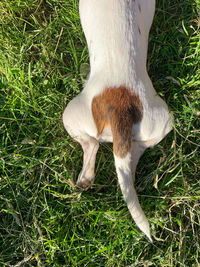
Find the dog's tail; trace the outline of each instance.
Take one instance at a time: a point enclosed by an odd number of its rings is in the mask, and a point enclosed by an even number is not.
[[[98,131],[97,136],[100,136],[104,129],[110,125],[113,137],[113,151],[115,160],[115,164],[119,182],[124,198],[127,203],[130,212],[134,220],[138,226],[152,242],[150,231],[149,224],[142,210],[137,197],[133,182],[131,167],[131,148],[132,130],[133,124],[139,123],[142,119],[143,109],[142,104],[137,94],[133,93],[127,87],[122,86],[118,88],[111,88],[107,89],[100,95],[94,98],[92,104],[92,110],[95,123]]]
[[[140,229],[149,239],[152,242],[150,231],[150,229],[148,221],[139,203],[137,195],[135,190],[131,173],[131,166],[130,168],[131,160],[131,156],[130,152],[129,152],[126,157],[127,158],[122,159],[114,155],[115,159],[115,164],[119,182],[122,193],[127,204],[129,210],[135,222]]]

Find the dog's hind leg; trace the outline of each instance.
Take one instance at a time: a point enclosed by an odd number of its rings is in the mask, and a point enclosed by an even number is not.
[[[131,157],[131,167],[133,179],[134,182],[135,180],[135,176],[136,168],[140,158],[143,154],[144,152],[147,148],[151,148],[161,141],[163,137],[164,136],[158,136],[157,138],[151,139],[147,141],[134,141],[132,142]]]
[[[143,154],[147,147],[142,143],[144,142],[138,142],[134,141],[133,143],[132,141],[131,156],[131,168],[133,180],[134,183],[135,179],[135,176],[136,168],[140,158]]]
[[[80,187],[85,188],[91,184],[94,180],[95,176],[94,170],[95,168],[96,154],[98,150],[99,146],[99,144],[97,140],[93,138],[88,136],[88,138],[86,139],[77,139],[77,141],[81,144],[83,151],[84,155],[83,156],[83,166],[82,170],[79,175],[77,182],[77,185]]]

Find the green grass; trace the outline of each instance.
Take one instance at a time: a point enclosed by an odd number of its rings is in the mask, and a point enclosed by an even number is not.
[[[15,0],[11,1],[1,0],[0,7],[0,146],[0,266],[164,266],[200,266],[200,108],[200,19],[200,0],[159,0],[149,40],[148,70],[157,91],[166,101],[174,115],[175,129],[159,144],[153,149],[146,152],[138,165],[136,185],[141,205],[150,221],[154,243],[150,244],[133,222],[121,195],[117,182],[113,161],[111,145],[102,145],[97,157],[95,186],[83,192],[77,191],[75,183],[82,164],[82,152],[80,146],[69,137],[63,127],[61,118],[64,108],[71,99],[81,91],[88,67],[88,53],[83,33],[80,25],[77,0]]]

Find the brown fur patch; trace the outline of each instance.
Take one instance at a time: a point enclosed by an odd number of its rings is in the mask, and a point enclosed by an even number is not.
[[[94,97],[92,103],[92,110],[93,116],[97,129],[97,136],[98,138],[106,127],[110,126],[112,131],[113,137],[113,148],[115,155],[116,155],[122,158],[126,156],[127,152],[130,150],[131,144],[132,126],[142,120],[143,107],[138,95],[130,90],[124,86],[121,86],[117,88],[108,88],[104,90],[102,94]]]

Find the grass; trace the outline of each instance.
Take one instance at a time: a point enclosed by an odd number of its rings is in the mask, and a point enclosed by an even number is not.
[[[157,8],[149,42],[148,69],[157,92],[165,99],[174,115],[175,128],[164,140],[153,149],[146,152],[138,165],[136,185],[141,204],[151,224],[154,243],[150,244],[133,222],[121,195],[117,182],[113,161],[111,145],[102,145],[97,157],[95,186],[82,193],[75,188],[75,182],[82,165],[82,152],[80,147],[68,136],[63,127],[61,118],[65,105],[81,91],[88,68],[88,53],[83,33],[80,25],[77,0],[15,0],[11,1],[1,0],[0,9],[0,126],[0,266],[164,266],[200,266],[200,126],[200,17],[200,0],[157,0]]]

